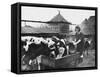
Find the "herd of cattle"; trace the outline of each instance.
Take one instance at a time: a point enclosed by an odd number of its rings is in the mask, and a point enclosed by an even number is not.
[[[44,38],[44,37],[28,36],[22,36],[21,39],[21,69],[24,70],[40,70],[40,68],[38,64],[41,62],[41,55],[43,55],[51,58],[58,59],[63,57],[67,55],[70,55],[77,52],[76,50],[75,52],[76,45],[75,47],[73,43],[68,41],[69,40],[64,39],[60,39],[55,36]],[[84,50],[85,50],[90,46],[91,42],[86,39],[85,38]]]

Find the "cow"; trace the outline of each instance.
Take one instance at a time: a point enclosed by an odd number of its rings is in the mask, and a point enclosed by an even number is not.
[[[60,54],[62,54],[61,58],[62,57],[66,55],[67,55],[67,51],[66,46],[62,38],[61,40],[56,37],[54,40],[54,36],[52,39],[52,37],[50,38],[36,37],[32,36],[34,37],[28,37],[28,40],[27,37],[25,38],[26,37],[22,38],[22,43],[24,40],[25,44],[22,44],[25,46],[22,46],[22,50],[23,49],[25,53],[23,53],[22,58],[22,62],[27,65],[28,69],[30,65],[31,65],[35,66],[33,65],[37,63],[37,58],[42,55],[47,56],[53,58],[58,58],[56,57]],[[60,52],[60,50],[62,51],[64,52]]]
[[[88,56],[89,55],[88,51],[91,44],[91,40],[87,39],[89,38],[84,38],[84,53],[83,51],[84,56]]]

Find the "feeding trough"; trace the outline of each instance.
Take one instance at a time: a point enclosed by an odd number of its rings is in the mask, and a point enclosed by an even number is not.
[[[44,70],[45,68],[46,67],[50,67],[46,69],[52,68],[57,69],[61,68],[65,68],[76,67],[76,66],[79,62],[80,58],[81,58],[79,53],[76,53],[74,54],[67,55],[61,58],[57,59],[52,58],[44,56],[41,56],[41,61],[40,65]]]

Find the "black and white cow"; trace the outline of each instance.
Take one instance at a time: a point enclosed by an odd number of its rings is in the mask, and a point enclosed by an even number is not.
[[[88,51],[91,45],[91,39],[85,38],[84,39],[84,55],[87,56],[89,55]]]
[[[61,54],[60,58],[61,57],[62,57],[66,55],[67,55],[67,50],[66,45],[63,39],[61,39],[55,38],[55,39],[51,37],[52,38],[47,38],[37,37],[29,36],[31,37],[27,36],[26,37],[22,37],[22,53],[23,51],[22,56],[22,60],[26,65],[30,66],[30,64],[34,63],[32,62],[36,63],[36,60],[38,56],[42,55],[50,57],[55,58],[59,55]]]

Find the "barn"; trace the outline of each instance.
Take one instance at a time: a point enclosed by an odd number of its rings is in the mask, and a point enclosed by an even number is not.
[[[69,33],[69,26],[71,23],[68,21],[61,15],[60,11],[58,11],[58,14],[54,16],[50,21],[47,21],[47,22],[36,22],[34,21],[33,23],[32,21],[29,22],[29,19],[27,23],[27,20],[26,21],[22,21],[22,24],[23,22],[25,23],[24,26],[22,26],[21,33]],[[34,26],[37,26],[37,27],[34,27]],[[23,24],[22,25],[23,25]]]

